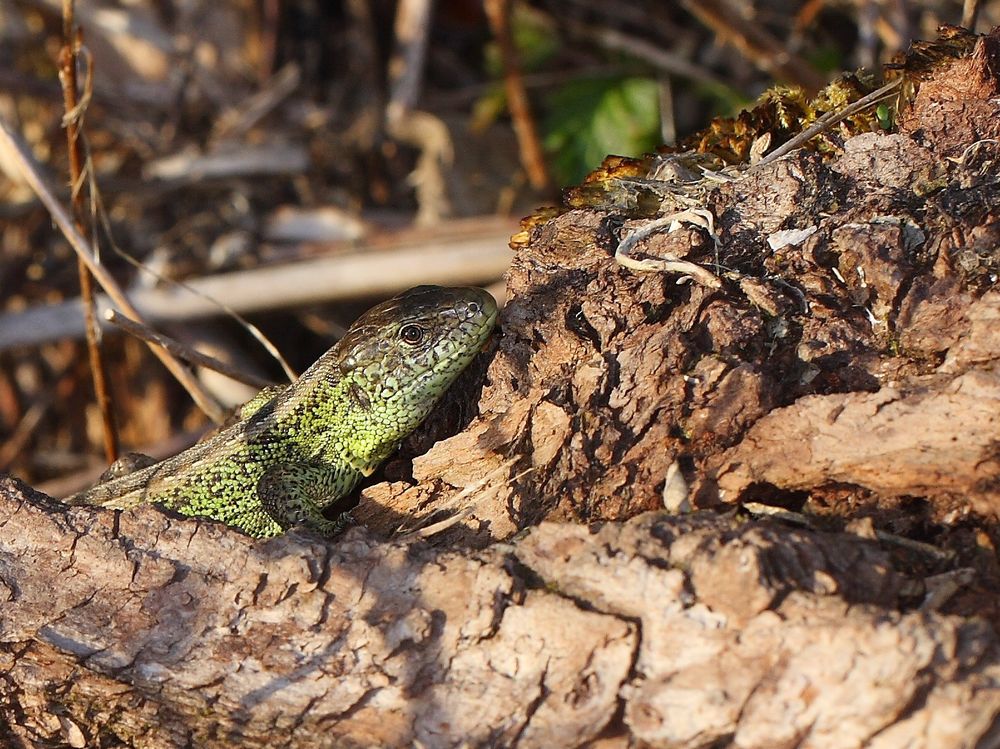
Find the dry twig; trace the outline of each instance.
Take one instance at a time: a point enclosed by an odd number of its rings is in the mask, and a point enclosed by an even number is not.
[[[980,0],[964,0],[963,7],[963,11],[961,25],[970,30],[974,30],[977,21],[980,8]]]
[[[78,98],[77,54],[80,43],[80,33],[74,21],[75,0],[62,0],[63,40],[59,61],[59,78],[62,85],[65,111],[63,122],[66,131],[71,191],[71,207],[77,231],[82,235],[86,234],[83,206],[83,151],[80,143],[83,116],[91,96],[93,71],[91,58],[87,55],[87,84],[83,101]],[[80,283],[88,355],[95,396],[103,427],[105,456],[109,464],[118,459],[119,441],[114,419],[112,401],[107,381],[107,375],[100,347],[100,331],[96,318],[92,277],[82,256],[78,256],[78,275]]]
[[[953,552],[932,545],[880,530],[874,529],[875,538],[881,542],[895,545],[940,560],[949,561],[954,558]],[[741,507],[753,515],[770,517],[795,524],[803,527],[814,528],[814,520],[809,515],[757,502],[742,502]]]
[[[259,389],[268,387],[274,384],[270,381],[239,370],[216,358],[197,351],[172,338],[164,335],[142,324],[123,316],[113,309],[109,309],[103,314],[106,320],[126,332],[142,340],[162,347],[178,357],[191,363],[211,369],[237,381]]]
[[[487,500],[496,495],[500,486],[484,492],[470,504],[460,510],[450,517],[443,520],[409,532],[401,535],[399,539],[405,541],[417,538],[427,538],[442,532],[468,518]],[[450,499],[447,504],[453,506],[482,489],[495,478],[501,475],[521,459],[521,455],[506,461],[481,479],[466,487]],[[509,485],[535,470],[537,467],[531,467],[509,479],[505,484]]]
[[[812,91],[818,91],[826,81],[805,61],[788,50],[785,45],[762,26],[742,16],[724,0],[682,0],[684,8],[717,34],[721,40],[731,45],[755,65],[778,78],[801,86]]]
[[[389,98],[386,108],[386,130],[392,137],[418,148],[420,152],[415,169],[410,174],[409,181],[415,188],[418,205],[416,224],[424,226],[433,225],[452,212],[442,171],[444,167],[451,164],[454,155],[452,139],[445,123],[436,115],[415,109],[423,74],[430,28],[431,4],[429,0],[401,0],[398,5],[394,27],[396,48],[389,66],[390,87]]]
[[[748,172],[761,168],[799,147],[815,136],[838,122],[882,101],[893,96],[902,83],[901,77],[883,86],[862,98],[838,110],[832,111],[816,120],[812,125],[779,147],[752,166]]]
[[[532,187],[537,190],[545,190],[550,184],[541,144],[526,92],[518,57],[511,34],[510,24],[511,0],[485,0],[484,7],[494,36],[498,45],[504,72],[504,83],[508,107],[519,146],[521,161]]]
[[[82,258],[97,281],[120,308],[136,321],[143,319],[116,281],[96,259],[88,242],[75,227],[72,220],[43,179],[32,158],[19,141],[7,123],[0,119],[0,148],[4,149],[6,162],[17,168],[21,175],[48,210],[53,220],[76,252]],[[185,367],[168,352],[154,345],[151,350],[189,393],[201,409],[217,424],[225,420],[224,411]]]

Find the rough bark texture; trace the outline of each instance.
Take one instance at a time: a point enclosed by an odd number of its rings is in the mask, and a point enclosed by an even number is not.
[[[544,523],[517,543],[472,554],[373,541],[363,530],[352,531],[335,546],[292,535],[261,544],[216,525],[170,517],[151,508],[118,514],[56,505],[7,481],[0,485],[4,592],[0,686],[9,742],[86,740],[92,746],[304,747],[309,746],[627,746],[629,735],[653,746],[698,747],[726,738],[738,747],[977,746],[1000,711],[1000,640],[989,625],[923,611],[898,612],[905,582],[876,544],[853,536],[800,531],[707,512],[681,518],[651,512],[593,533],[580,525]]]
[[[398,460],[363,494],[354,516],[365,525],[330,544],[294,534],[261,544],[214,523],[171,517],[153,507],[122,513],[63,507],[7,481],[0,485],[0,700],[8,744],[117,747],[334,746],[699,747],[1000,747],[1000,570],[997,563],[1000,455],[1000,222],[998,38],[994,36],[923,84],[897,135],[859,135],[831,159],[800,151],[713,191],[705,204],[717,220],[724,283],[720,290],[620,268],[611,256],[623,234],[644,222],[604,210],[573,210],[542,224],[513,259],[501,337],[485,375],[478,414],[464,430],[412,461]],[[470,498],[475,514],[427,544],[380,540],[403,524],[419,524],[454,506],[445,499],[513,458],[521,459]],[[639,249],[708,264],[715,259],[704,231],[650,237]],[[805,529],[746,516],[735,505],[752,501],[800,511],[812,521]],[[682,485],[666,477],[679,469],[698,512],[676,518],[657,511]]]
[[[870,133],[849,139],[832,159],[802,150],[711,192],[707,203],[718,224],[722,265],[730,271],[722,290],[677,281],[677,275],[639,274],[620,268],[610,256],[623,235],[645,222],[600,210],[571,210],[534,229],[531,244],[513,257],[500,340],[480,402],[481,415],[467,430],[413,461],[416,486],[380,485],[366,491],[356,515],[372,527],[393,531],[401,518],[437,510],[438,486],[465,487],[510,455],[522,455],[534,471],[511,483],[452,539],[487,543],[543,520],[615,520],[660,507],[668,468],[677,460],[699,506],[754,500],[801,508],[806,501],[826,506],[887,508],[919,497],[927,523],[979,514],[992,523],[1000,513],[1000,345],[998,276],[1000,272],[1000,118],[996,117],[999,35],[982,38],[972,56],[950,64],[922,86],[897,135]],[[715,259],[703,230],[654,235],[639,247],[654,256],[664,250],[707,264]]]

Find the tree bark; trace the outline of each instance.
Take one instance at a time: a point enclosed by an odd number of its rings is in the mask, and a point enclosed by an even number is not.
[[[704,229],[655,234],[637,247],[651,256],[670,252],[720,274],[721,288],[623,269],[612,256],[621,239],[645,220],[612,208],[579,208],[538,223],[512,263],[502,330],[487,371],[474,372],[452,395],[452,407],[478,399],[478,415],[460,432],[408,462],[444,427],[441,413],[362,495],[354,516],[363,526],[330,543],[295,533],[260,543],[216,523],[180,518],[150,507],[122,513],[62,506],[9,480],[0,484],[0,706],[11,746],[198,747],[256,746],[767,747],[991,747],[1000,745],[1000,568],[997,563],[1000,457],[1000,272],[998,66],[1000,37],[992,35],[922,84],[896,135],[857,135],[830,157],[801,150],[708,192],[704,207],[715,217],[720,257]],[[386,540],[393,532],[438,519],[462,505],[470,516],[430,541]],[[784,519],[754,519],[738,508],[751,502],[785,512]],[[454,493],[492,474],[486,486],[457,501]],[[662,512],[665,503],[700,508],[683,516]]]
[[[706,512],[682,518],[654,512],[592,532],[581,525],[544,523],[517,542],[472,554],[376,540],[357,528],[334,545],[292,534],[261,544],[217,524],[169,516],[153,508],[117,513],[58,505],[7,480],[0,486],[3,538],[2,699],[11,746],[62,742],[82,746],[469,746],[628,746],[628,736],[656,746],[697,747],[728,738],[737,746],[976,746],[1000,709],[1000,641],[988,624],[905,607],[908,583],[877,544],[851,535],[808,532]]]
[[[502,333],[479,404],[480,416],[468,429],[413,461],[415,485],[380,485],[367,490],[356,514],[383,532],[436,510],[439,486],[467,487],[509,456],[525,456],[509,475],[533,466],[534,472],[513,481],[450,541],[488,543],[546,519],[585,522],[615,520],[660,507],[668,470],[678,462],[699,506],[755,500],[800,508],[807,497],[813,505],[882,509],[919,497],[927,523],[979,513],[991,526],[1000,511],[1000,467],[999,292],[1000,247],[1000,122],[990,101],[1000,95],[1000,34],[981,38],[973,54],[947,65],[921,86],[896,135],[869,133],[848,139],[832,158],[801,150],[710,192],[706,201],[718,228],[724,286],[717,290],[670,275],[627,271],[610,257],[623,236],[646,222],[609,209],[576,209],[539,224],[512,259]],[[639,247],[653,257],[667,252],[707,265],[715,261],[704,230],[654,234]]]

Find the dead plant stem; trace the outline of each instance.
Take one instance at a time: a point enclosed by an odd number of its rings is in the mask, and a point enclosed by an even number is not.
[[[60,52],[59,73],[63,94],[65,112],[63,120],[67,138],[69,171],[71,190],[71,209],[76,229],[82,236],[87,234],[83,205],[83,160],[80,136],[86,100],[82,106],[78,96],[77,57],[80,39],[74,18],[74,0],[62,0],[63,44]],[[97,406],[101,417],[105,456],[109,464],[117,460],[119,452],[119,440],[114,418],[114,410],[100,344],[100,332],[96,318],[93,279],[82,256],[77,258],[88,355]],[[92,61],[88,59],[88,89],[92,74]]]
[[[70,217],[43,178],[29,153],[5,121],[0,120],[0,149],[5,149],[10,164],[18,169],[24,179],[48,210],[53,220],[73,248],[84,261],[96,280],[120,309],[134,320],[143,322],[144,318],[130,301],[117,282],[96,259],[86,238],[77,230]],[[168,352],[157,345],[150,349],[189,393],[198,406],[216,423],[222,423],[225,419],[224,411],[187,368]]]

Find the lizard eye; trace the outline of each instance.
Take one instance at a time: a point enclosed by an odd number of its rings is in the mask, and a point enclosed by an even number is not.
[[[402,327],[399,332],[399,336],[402,341],[410,345],[414,345],[419,344],[422,340],[424,335],[424,331],[419,325],[411,324],[407,324]]]

